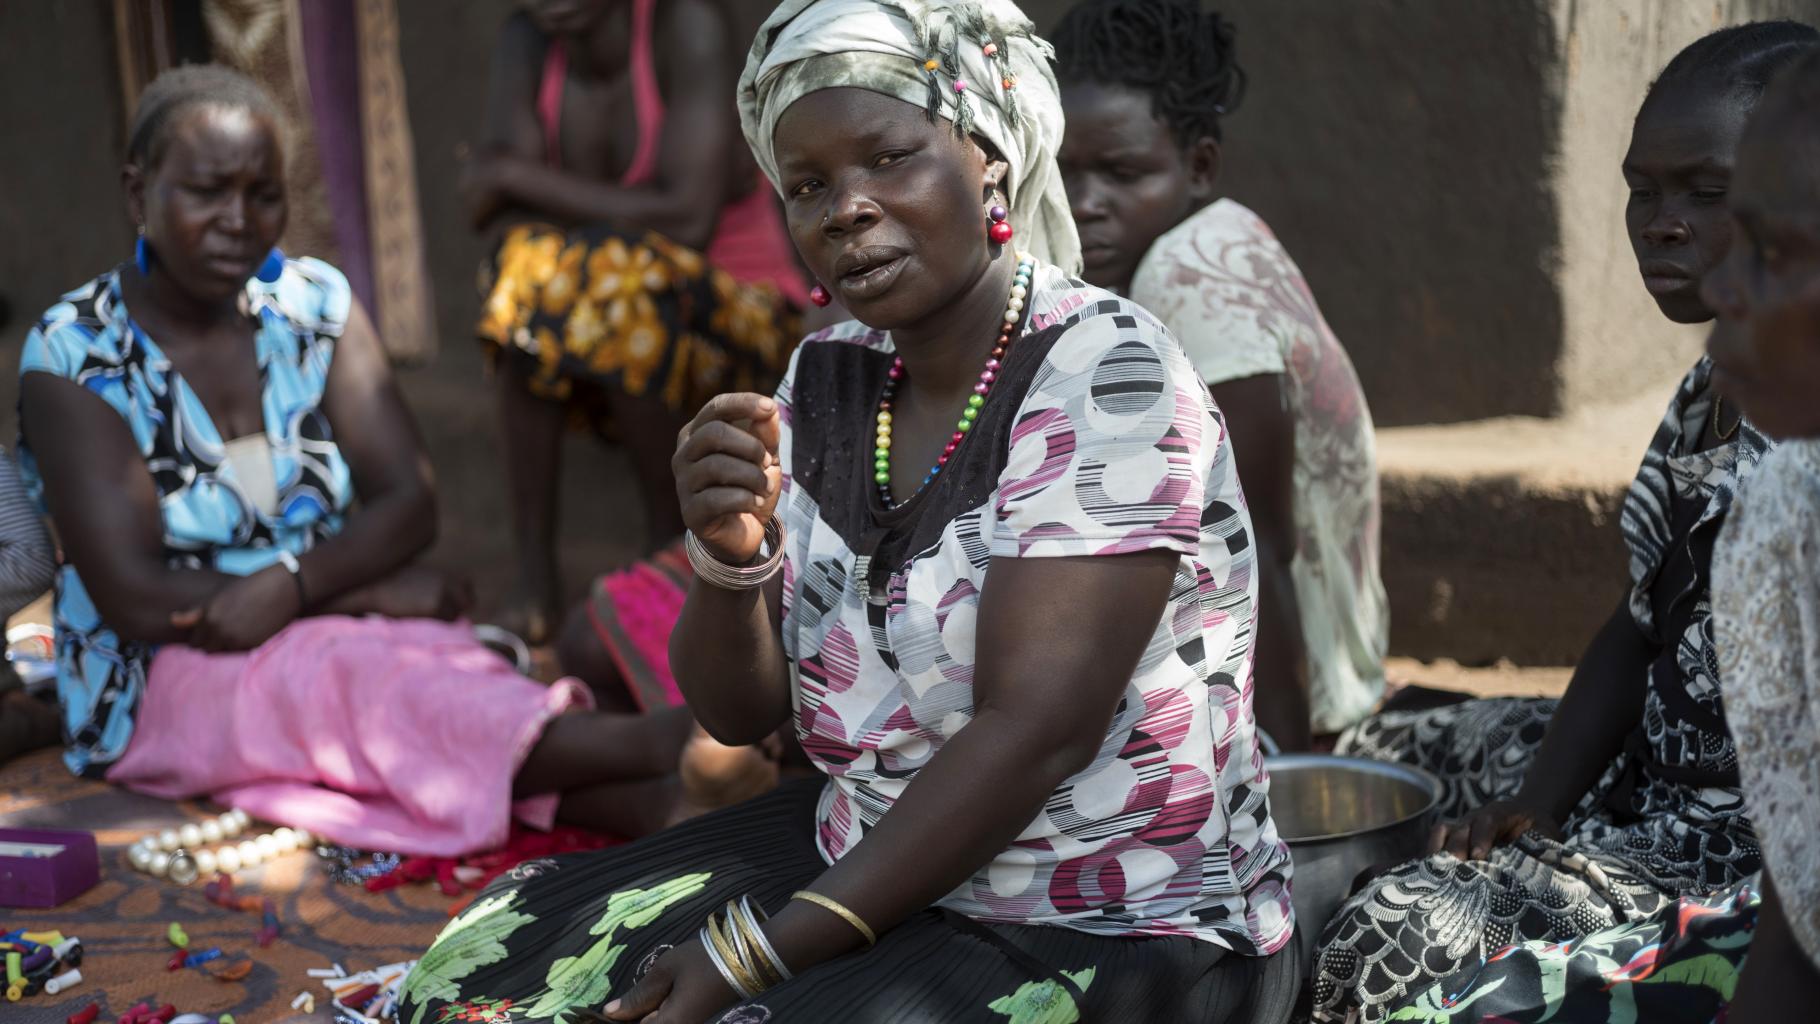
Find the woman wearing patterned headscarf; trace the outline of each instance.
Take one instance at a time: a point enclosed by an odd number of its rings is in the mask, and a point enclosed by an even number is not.
[[[821,290],[858,318],[807,338],[775,398],[743,393],[714,399],[683,433],[674,462],[695,578],[671,645],[672,669],[701,724],[722,743],[754,743],[788,721],[826,780],[802,782],[621,849],[522,870],[483,895],[427,952],[406,989],[406,1019],[507,1010],[541,1020],[600,1005],[616,1021],[1284,1021],[1296,988],[1288,857],[1270,817],[1251,711],[1252,541],[1223,424],[1178,345],[1145,310],[1069,277],[1079,251],[1053,161],[1061,125],[1046,49],[1012,3],[786,0],[760,30],[739,91],[745,136],[783,198],[794,243]]]

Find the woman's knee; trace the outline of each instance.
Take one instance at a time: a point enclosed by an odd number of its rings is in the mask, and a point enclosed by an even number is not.
[[[601,710],[632,713],[639,710],[628,689],[611,654],[607,649],[595,626],[586,601],[572,608],[565,620],[556,643],[556,654],[563,673],[582,680],[591,689]]]

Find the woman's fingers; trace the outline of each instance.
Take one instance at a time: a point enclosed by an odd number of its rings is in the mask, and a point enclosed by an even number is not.
[[[603,1009],[603,1013],[611,1019],[619,1021],[637,1021],[656,1011],[673,986],[670,974],[661,961],[624,996],[609,1002]]]
[[[752,433],[733,423],[714,421],[691,430],[680,446],[674,462],[679,469],[714,454],[725,454],[761,467],[767,463],[768,453],[763,443]]]
[[[1446,847],[1450,832],[1449,824],[1444,822],[1435,825],[1431,830],[1425,846],[1425,853],[1430,855],[1443,851]]]
[[[1529,815],[1520,813],[1514,813],[1506,816],[1501,822],[1496,841],[1500,845],[1513,842],[1530,829],[1534,823],[1533,817]]]
[[[776,456],[781,442],[781,412],[773,401],[769,411],[754,418],[751,425],[752,434],[764,445],[767,452]]]
[[[1469,848],[1470,860],[1483,860],[1488,857],[1502,829],[1503,820],[1492,815],[1481,813],[1475,815],[1472,821]]]
[[[777,416],[777,403],[768,396],[748,392],[723,394],[710,399],[686,429],[691,433],[698,432],[713,423],[718,422],[746,429],[754,429],[763,421],[775,421]]]
[[[742,488],[756,495],[768,495],[770,483],[765,469],[754,463],[728,454],[714,453],[697,461],[688,466],[686,478],[681,481],[687,491],[698,494],[712,487],[727,487]]]
[[[1471,823],[1470,819],[1462,819],[1451,823],[1448,827],[1448,834],[1444,846],[1445,851],[1458,859],[1464,860],[1469,858],[1469,850]]]
[[[685,524],[699,535],[712,527],[723,518],[744,514],[756,516],[765,499],[749,490],[737,487],[715,486],[706,489],[690,497],[683,507]]]

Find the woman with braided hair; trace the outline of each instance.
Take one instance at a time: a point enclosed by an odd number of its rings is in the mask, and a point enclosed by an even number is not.
[[[1192,0],[1089,0],[1070,10],[1053,33],[1068,131],[1059,157],[1082,244],[1087,280],[1125,294],[1165,322],[1213,393],[1241,456],[1241,477],[1257,531],[1260,604],[1255,676],[1259,724],[1285,749],[1305,749],[1312,733],[1335,734],[1369,714],[1383,691],[1388,614],[1379,571],[1379,505],[1372,421],[1359,380],[1294,261],[1261,218],[1237,202],[1218,196],[1223,119],[1245,95],[1246,77],[1236,59],[1234,26]]]
[[[788,721],[825,781],[803,781],[614,851],[563,860],[485,891],[424,956],[405,989],[403,1020],[509,1012],[540,1021],[601,1005],[608,1020],[657,1022],[1181,1021],[1277,1024],[1288,1017],[1299,975],[1285,846],[1275,836],[1249,703],[1254,584],[1248,521],[1224,431],[1198,378],[1165,328],[1136,304],[1071,278],[1080,252],[1053,155],[1063,122],[1045,46],[1009,0],[785,0],[757,34],[739,94],[746,140],[784,200],[791,237],[821,291],[857,318],[806,338],[775,396],[720,395],[682,432],[674,462],[694,579],[670,647],[675,678],[704,729],[724,743],[752,743]]]

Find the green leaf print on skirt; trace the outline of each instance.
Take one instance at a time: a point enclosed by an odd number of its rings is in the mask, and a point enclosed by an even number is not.
[[[417,1006],[411,1024],[420,1024],[429,999],[452,1001],[460,997],[458,982],[480,968],[503,960],[508,954],[503,940],[535,917],[509,909],[517,902],[518,893],[513,892],[477,902],[449,923],[417,964],[401,990],[403,997]]]
[[[1080,1019],[1080,1011],[1072,996],[1065,987],[1052,979],[1039,982],[1026,982],[1012,995],[1000,998],[988,1004],[988,1008],[1010,1018],[1011,1024],[1076,1024]],[[1091,984],[1097,969],[1089,968],[1078,972],[1061,972],[1068,979],[1084,992]]]
[[[607,910],[589,930],[589,934],[605,937],[578,956],[559,958],[551,964],[545,980],[550,989],[526,1013],[531,1018],[553,1018],[575,1007],[592,1007],[604,1001],[611,988],[610,971],[624,953],[626,946],[616,940],[621,929],[635,929],[654,922],[667,908],[703,890],[712,873],[703,872],[683,876],[649,889],[635,889],[613,894],[608,900]]]

